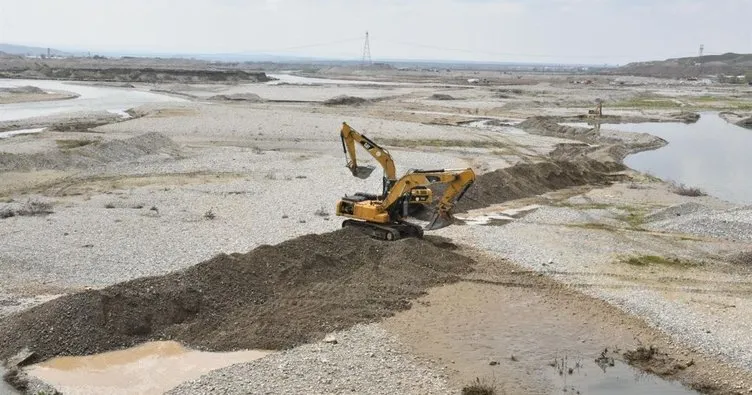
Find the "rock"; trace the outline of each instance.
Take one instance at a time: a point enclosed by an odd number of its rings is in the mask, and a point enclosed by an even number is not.
[[[336,338],[332,335],[328,335],[324,338],[323,342],[325,343],[332,344],[337,344],[338,342]]]
[[[491,366],[495,366],[499,364],[497,361],[490,361],[489,364]]]
[[[24,348],[15,355],[7,360],[6,366],[10,368],[15,367],[22,367],[28,364],[36,355],[35,353],[28,348]]]

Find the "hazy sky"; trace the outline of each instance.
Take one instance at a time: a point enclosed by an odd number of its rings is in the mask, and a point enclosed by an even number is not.
[[[568,63],[624,63],[631,61],[696,55],[700,44],[704,44],[706,53],[752,52],[752,0],[179,0],[0,0],[0,42],[97,51],[154,51],[187,53],[260,52],[294,55],[360,58],[366,29],[371,34],[371,52],[374,60],[389,58],[559,62]]]

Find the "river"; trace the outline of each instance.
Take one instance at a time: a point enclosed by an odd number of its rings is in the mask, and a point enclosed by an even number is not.
[[[741,204],[752,204],[752,179],[748,172],[752,167],[752,156],[749,151],[752,146],[752,131],[729,123],[719,117],[718,113],[702,113],[699,121],[693,124],[675,123],[643,123],[608,125],[603,128],[633,132],[645,132],[665,139],[669,144],[662,148],[630,155],[625,160],[626,165],[636,170],[649,173],[664,179],[699,188],[712,195],[731,202]]]
[[[0,79],[0,88],[28,86],[35,86],[47,91],[61,91],[72,92],[80,96],[73,99],[49,101],[5,104],[0,105],[0,121],[18,120],[28,118],[74,112],[89,111],[103,111],[120,112],[144,104],[166,102],[182,102],[187,100],[170,96],[137,90],[130,88],[123,88],[99,86],[92,86],[62,81],[39,80]]]

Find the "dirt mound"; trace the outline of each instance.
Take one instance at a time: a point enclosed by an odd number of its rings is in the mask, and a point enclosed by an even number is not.
[[[579,161],[555,161],[535,163],[524,163],[480,175],[455,208],[459,212],[481,208],[494,204],[502,203],[506,201],[535,196],[548,192],[569,187],[585,185],[603,185],[623,178],[624,176],[611,173],[623,170],[624,166],[613,162],[607,163],[591,160]]]
[[[134,160],[143,156],[162,153],[176,156],[180,151],[178,146],[169,138],[159,133],[153,132],[122,140],[114,140],[89,144],[82,147],[57,151],[28,154],[0,153],[0,171],[25,171],[47,169],[83,168],[115,162]]]
[[[43,360],[58,355],[78,355],[96,353],[133,345],[147,340],[174,339],[193,347],[220,351],[238,349],[282,349],[319,339],[328,332],[347,328],[357,323],[372,322],[410,307],[410,300],[424,293],[428,287],[457,280],[457,275],[470,271],[471,259],[452,252],[439,240],[434,245],[431,238],[381,242],[349,228],[322,235],[308,235],[272,246],[261,246],[246,254],[222,254],[185,270],[162,276],[137,279],[100,290],[77,293],[59,298],[8,318],[0,324],[0,359],[6,359],[27,346]]]
[[[363,98],[345,95],[341,95],[324,101],[324,105],[358,105],[363,104],[368,102],[368,100]]]
[[[220,101],[233,101],[256,102],[262,102],[264,101],[259,95],[251,93],[241,93],[237,94],[221,95],[216,95],[209,98],[209,100]]]
[[[607,162],[614,162],[621,163],[627,155],[643,151],[660,148],[668,143],[664,139],[645,133],[618,132],[603,130],[599,127],[581,127],[569,126],[558,124],[564,121],[557,117],[542,117],[531,117],[517,126],[531,134],[557,137],[575,140],[594,145],[590,147],[578,148],[578,152],[591,159]],[[572,159],[571,155],[560,156],[562,152],[555,152],[550,155],[558,159]]]
[[[752,266],[752,250],[743,251],[729,254],[725,258],[728,262],[740,265]]]

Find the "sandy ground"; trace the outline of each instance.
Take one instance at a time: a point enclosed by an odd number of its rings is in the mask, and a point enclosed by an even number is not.
[[[79,167],[53,163],[37,170],[7,169],[0,178],[0,209],[18,207],[29,201],[49,202],[53,214],[0,219],[0,307],[0,317],[61,294],[185,268],[221,252],[245,252],[260,245],[277,243],[303,234],[327,232],[341,227],[339,219],[319,216],[316,211],[333,212],[336,201],[346,193],[379,190],[378,170],[368,181],[354,179],[347,170],[337,132],[343,120],[378,142],[386,140],[401,173],[411,168],[472,167],[480,174],[519,163],[539,161],[559,144],[574,141],[524,133],[513,125],[537,114],[570,117],[586,114],[596,98],[605,99],[604,112],[609,115],[662,118],[698,108],[745,112],[747,87],[700,87],[644,78],[621,78],[625,85],[594,76],[594,85],[573,84],[582,76],[500,77],[493,84],[473,87],[454,74],[445,79],[372,75],[376,80],[410,81],[409,85],[360,86],[236,85],[232,86],[166,85],[158,88],[198,98],[188,103],[147,105],[135,109],[137,118],[81,130],[52,131],[0,140],[0,152],[8,166],[18,163],[19,156],[59,152],[75,157],[78,148],[65,148],[58,140],[116,141],[158,131],[178,145],[178,151],[146,153],[124,161],[116,155]],[[501,226],[458,225],[436,232],[483,256],[476,277],[432,290],[409,309],[382,324],[413,353],[450,370],[450,386],[457,389],[479,376],[498,378],[508,393],[547,393],[560,384],[544,372],[551,359],[565,354],[593,360],[605,347],[625,350],[653,344],[677,363],[694,365],[666,375],[708,393],[745,393],[752,388],[752,357],[745,351],[747,324],[752,316],[747,268],[723,261],[722,254],[751,248],[746,243],[667,232],[636,230],[630,217],[689,201],[720,209],[733,206],[712,198],[690,199],[673,194],[661,183],[635,174],[635,181],[601,189],[576,189],[471,212],[469,218],[499,215],[505,210],[535,205],[530,213]],[[650,254],[708,263],[688,268],[659,266],[637,267],[618,263],[622,256]],[[210,95],[254,93],[269,101],[257,103],[208,102]],[[320,102],[340,94],[379,100],[358,106],[326,106]],[[463,123],[491,118],[510,125],[490,128]],[[433,93],[449,94],[456,100],[434,100]]]

